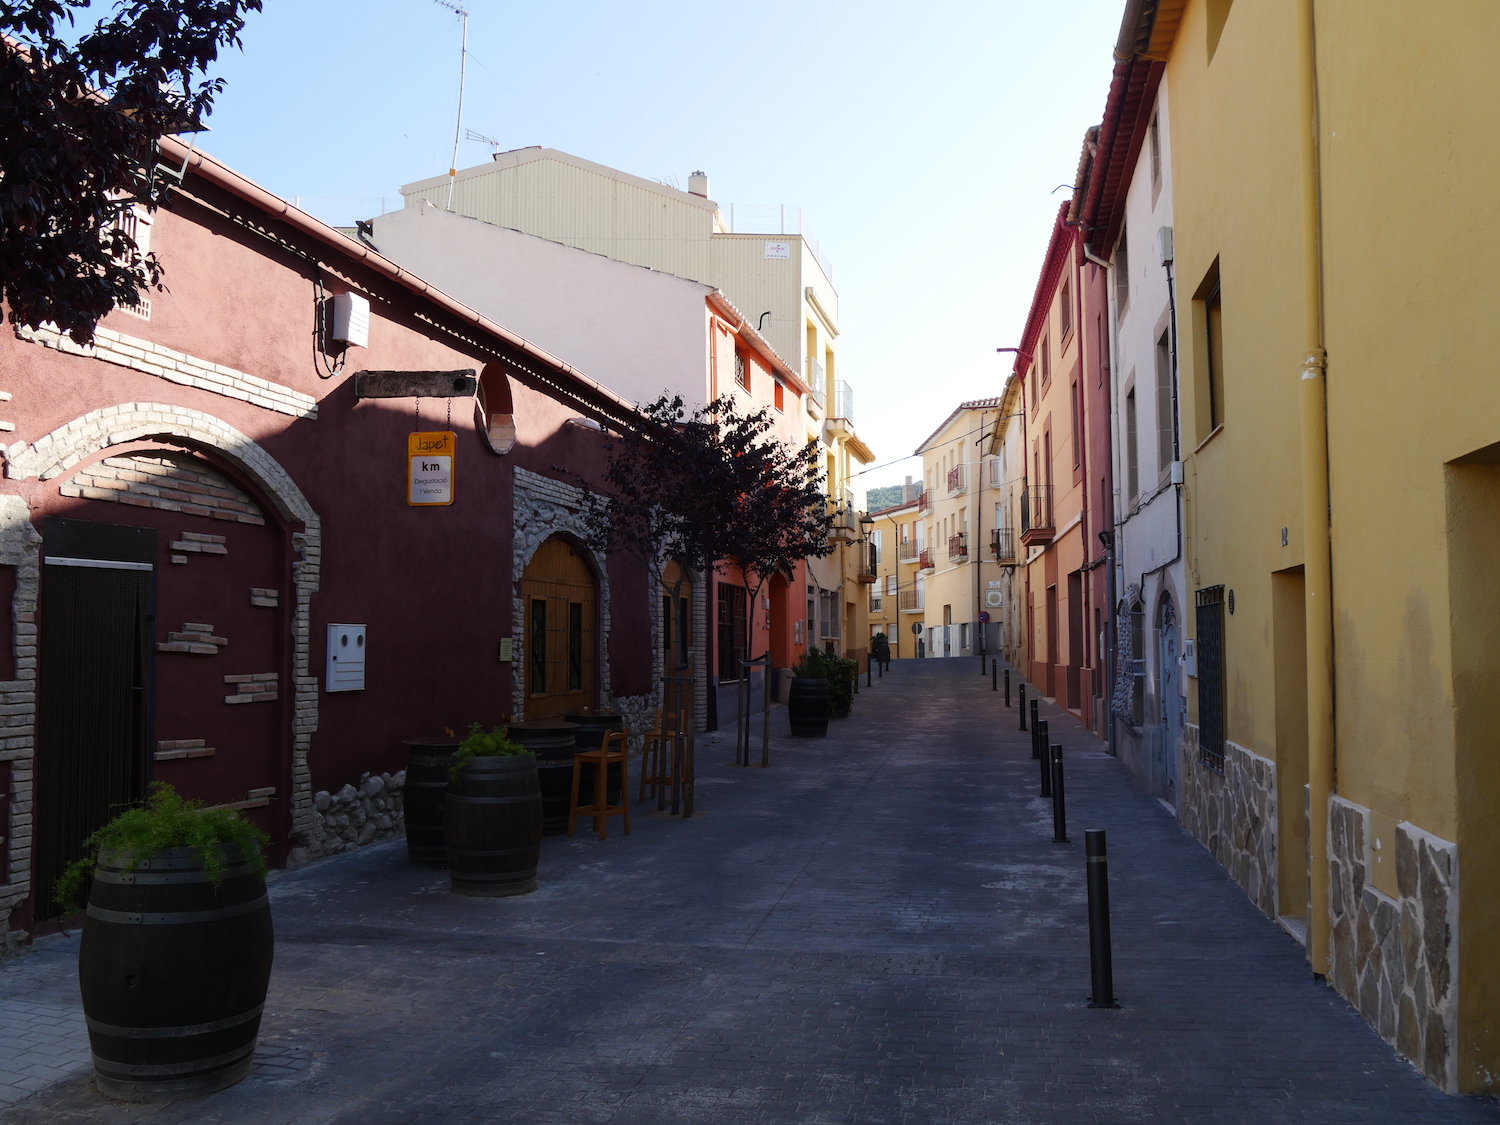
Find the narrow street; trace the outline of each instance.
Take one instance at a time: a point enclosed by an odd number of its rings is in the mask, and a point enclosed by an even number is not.
[[[83,1069],[8,1108],[10,1122],[424,1123],[457,1119],[548,1125],[679,1123],[890,1123],[1365,1122],[1500,1122],[1493,1102],[1449,1097],[1422,1079],[1332,990],[1313,982],[1296,942],[1256,911],[1219,866],[1068,717],[1051,715],[1067,751],[1070,845],[1055,844],[1025,735],[972,661],[899,661],[820,742],[773,737],[771,770],[732,768],[732,734],[699,743],[701,819],[682,824],[635,808],[632,835],[547,837],[537,893],[492,902],[448,895],[444,874],[409,867],[396,841],[276,878],[272,893],[279,943],[256,1073],[237,1087],[200,1101],[137,1107],[102,1102]],[[1118,1011],[1090,1010],[1082,838],[1085,826],[1109,830]],[[44,997],[65,1026],[52,1058],[82,1051],[81,1019],[63,1012],[55,951],[17,960],[0,969],[0,1022]]]

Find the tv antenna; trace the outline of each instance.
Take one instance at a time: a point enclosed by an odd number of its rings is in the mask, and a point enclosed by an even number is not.
[[[468,10],[449,0],[433,0],[440,6],[453,12],[461,18],[462,28],[461,60],[458,108],[453,149],[448,176],[447,209],[452,211],[452,198],[455,180],[462,123],[463,104],[466,75]]]
[[[477,132],[471,129],[466,129],[465,134],[466,140],[489,144],[492,148],[492,154],[496,153],[500,150],[501,142],[496,139]]]

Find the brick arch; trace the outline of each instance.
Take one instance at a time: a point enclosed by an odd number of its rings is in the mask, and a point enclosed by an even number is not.
[[[291,806],[291,836],[311,844],[321,835],[321,821],[314,808],[308,757],[312,735],[318,725],[318,678],[310,674],[311,598],[318,589],[322,548],[320,517],[285,468],[258,443],[217,417],[181,406],[156,403],[125,403],[90,411],[30,443],[22,441],[0,449],[5,478],[50,480],[71,473],[81,462],[111,447],[152,440],[205,453],[241,471],[289,523],[301,524],[301,530],[292,529],[294,602],[291,611],[293,706],[293,748]],[[0,562],[14,558],[18,566],[17,594],[12,606],[17,663],[28,683],[0,683],[0,698],[12,688],[29,693],[34,689],[34,661],[36,636],[32,618],[35,611],[41,542],[19,498],[0,497]],[[18,873],[14,861],[11,873],[0,872],[0,917],[25,895],[24,887],[15,887]],[[35,741],[35,706],[26,716],[27,758]],[[29,776],[25,785],[15,784],[15,799],[29,802]]]

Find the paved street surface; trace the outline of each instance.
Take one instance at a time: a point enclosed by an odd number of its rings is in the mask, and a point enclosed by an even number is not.
[[[1343,1000],[1312,980],[1297,943],[1257,912],[1201,847],[1069,718],[1050,716],[1068,749],[1071,845],[1055,844],[1028,743],[972,661],[897,662],[825,741],[773,738],[773,769],[733,769],[730,741],[700,744],[700,803],[708,815],[688,823],[638,814],[631,837],[546,839],[538,893],[490,902],[448,895],[444,874],[408,868],[401,844],[385,844],[278,878],[272,891],[279,944],[256,1073],[234,1089],[193,1102],[138,1108],[101,1101],[83,1069],[10,1106],[8,1122],[431,1123],[456,1119],[546,1125],[999,1123],[1274,1122],[1500,1122],[1495,1102],[1443,1096],[1383,1044]],[[1119,1011],[1089,1010],[1082,828],[1108,828]],[[0,1029],[32,1002],[57,1005],[63,943],[0,970]],[[74,1015],[48,1051],[75,1061],[83,1045]]]

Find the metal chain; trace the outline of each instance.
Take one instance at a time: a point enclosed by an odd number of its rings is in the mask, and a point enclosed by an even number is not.
[[[414,432],[420,432],[420,405],[421,399],[419,397],[415,399],[415,415]]]

